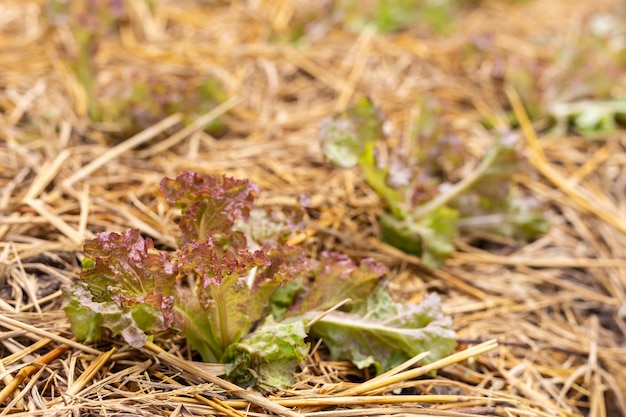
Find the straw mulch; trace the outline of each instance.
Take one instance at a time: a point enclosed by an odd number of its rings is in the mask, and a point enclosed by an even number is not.
[[[182,1],[155,2],[151,11],[143,1],[127,2],[128,16],[118,32],[103,34],[93,57],[100,94],[112,91],[131,74],[156,77],[184,98],[197,80],[209,77],[223,85],[226,98],[220,106],[196,115],[192,124],[183,113],[163,114],[132,134],[121,132],[114,122],[92,123],[87,115],[89,95],[69,67],[66,55],[76,46],[68,28],[51,26],[42,13],[43,1],[4,1],[0,6],[0,342],[1,415],[257,415],[360,416],[364,415],[495,416],[626,416],[626,202],[625,191],[626,135],[619,131],[592,141],[575,135],[538,139],[512,89],[495,76],[503,57],[521,62],[547,60],[565,45],[576,43],[591,13],[614,10],[618,2],[549,0],[520,2],[484,1],[468,10],[448,36],[434,36],[420,28],[391,34],[376,34],[371,28],[353,34],[330,22],[320,26],[307,44],[285,42],[290,25],[307,2],[291,0],[218,3]],[[313,213],[304,243],[312,253],[327,249],[376,258],[395,271],[391,289],[399,299],[419,301],[426,291],[440,292],[460,340],[455,354],[425,369],[416,363],[377,378],[346,363],[326,362],[323,349],[315,349],[299,370],[293,388],[264,396],[235,388],[219,378],[220,366],[193,362],[183,339],[167,335],[136,351],[115,338],[90,347],[74,341],[61,308],[60,287],[77,278],[83,241],[98,232],[136,227],[164,248],[175,245],[174,213],[158,192],[159,179],[187,170],[246,178],[260,186],[259,204],[289,207],[301,193],[311,195]],[[447,102],[444,123],[467,141],[475,161],[489,146],[494,136],[478,124],[483,119],[502,124],[506,108],[517,114],[530,169],[519,177],[520,187],[544,204],[551,231],[527,246],[492,236],[458,240],[459,252],[439,271],[428,271],[415,259],[379,242],[376,218],[383,208],[357,171],[331,167],[321,158],[317,131],[320,121],[367,94],[386,116],[390,141],[405,141],[424,93]],[[493,48],[474,59],[464,60],[468,39],[488,39]],[[224,127],[213,136],[202,129],[217,117]],[[624,93],[624,73],[615,80],[615,94]]]

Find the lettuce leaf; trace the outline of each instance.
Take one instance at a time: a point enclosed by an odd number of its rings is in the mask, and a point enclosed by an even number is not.
[[[425,351],[431,352],[423,361],[429,363],[444,357],[452,352],[456,343],[454,339],[455,334],[451,327],[451,319],[441,313],[441,305],[438,295],[430,294],[419,304],[400,304],[394,302],[386,291],[378,291],[376,295],[368,298],[353,306],[349,312],[334,311],[324,317],[312,326],[310,334],[323,340],[325,345],[329,348],[331,360],[352,360],[360,369],[374,364],[379,374],[386,371]]]
[[[324,120],[321,125],[322,147],[323,154],[336,165],[346,168],[356,166],[369,145],[374,144],[382,138],[383,121],[378,112],[369,99],[361,99],[351,107],[343,114],[339,114],[332,118]]]
[[[379,372],[383,372],[426,350],[432,352],[426,361],[434,361],[450,353],[455,347],[454,332],[451,328],[451,318],[442,314],[439,296],[429,294],[420,305],[394,303],[386,289],[385,280],[388,269],[367,258],[357,262],[344,255],[325,251],[312,268],[308,279],[298,281],[298,286],[287,286],[276,293],[274,299],[283,305],[289,305],[284,320],[314,320],[326,310],[349,298],[350,302],[339,309],[328,314],[312,325],[308,335],[321,339],[331,352],[331,360],[350,360],[362,369],[374,364]]]
[[[306,281],[301,281],[300,286],[289,308],[288,315],[292,316],[311,311],[324,311],[349,298],[354,302],[359,302],[369,297],[380,284],[383,276],[388,273],[388,269],[369,258],[364,259],[357,263],[346,255],[333,252],[323,252],[319,261],[314,262],[311,268],[310,273]]]
[[[262,326],[249,336],[240,342],[230,345],[225,354],[226,370],[227,377],[244,387],[256,386],[267,389],[289,386],[293,384],[295,369],[309,353],[309,344],[305,342],[307,336],[303,320],[299,320],[287,323],[278,323],[270,315]]]
[[[177,297],[175,326],[187,335],[194,349],[201,353],[205,361],[221,361],[224,353],[229,346],[238,342],[249,333],[253,326],[269,314],[271,296],[278,287],[291,280],[307,265],[304,253],[297,247],[282,247],[251,252],[246,250],[236,252],[225,250],[217,245],[210,239],[200,241],[186,244],[179,252],[179,261],[181,270],[198,278],[196,287],[194,291],[184,288],[180,289]]]
[[[203,240],[187,243],[177,253],[181,271],[196,278],[196,288],[192,293],[183,287],[176,298],[176,319],[175,326],[188,335],[192,335],[192,347],[203,354],[203,359],[207,361],[219,361],[224,351],[229,345],[238,341],[249,332],[251,325],[258,317],[251,316],[250,312],[257,308],[256,304],[266,302],[253,294],[247,283],[247,277],[256,267],[269,264],[269,259],[260,251],[252,252],[245,250],[234,251],[225,249],[209,238]]]
[[[458,234],[457,222],[459,215],[458,211],[445,206],[439,206],[425,216],[417,218],[412,216],[407,216],[400,220],[388,213],[383,213],[380,220],[383,240],[407,253],[420,256],[425,265],[435,267],[454,252],[453,240]]]
[[[99,340],[102,334],[102,328],[107,328],[115,335],[121,335],[128,344],[134,347],[142,347],[148,339],[146,332],[151,329],[162,326],[161,318],[155,308],[147,304],[139,304],[130,308],[123,308],[112,301],[94,301],[86,286],[78,285],[70,291],[64,291],[64,310],[70,319],[74,335],[79,339],[89,343]],[[148,330],[147,325],[154,325]]]

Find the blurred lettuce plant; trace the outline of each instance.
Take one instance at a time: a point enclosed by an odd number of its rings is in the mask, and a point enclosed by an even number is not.
[[[544,49],[551,49],[555,53],[534,57],[501,55],[504,71],[504,81],[514,87],[519,94],[531,119],[555,136],[565,135],[570,130],[590,138],[604,137],[614,131],[622,125],[626,114],[624,106],[626,95],[624,69],[626,65],[626,26],[624,13],[596,14],[587,21],[575,38],[536,39]]]
[[[198,77],[190,78],[165,74],[151,73],[136,69],[131,69],[120,74],[119,78],[112,80],[106,85],[102,86],[99,98],[102,110],[101,115],[101,121],[119,126],[117,130],[129,134],[133,134],[146,128],[161,120],[168,115],[179,112],[185,115],[185,123],[189,123],[196,117],[209,111],[224,101],[227,97],[226,93],[222,87],[215,79]],[[217,118],[204,129],[214,135],[220,133],[224,127],[222,119]]]
[[[181,112],[189,119],[209,111],[226,99],[226,93],[220,84],[214,79],[207,77],[192,78],[156,72],[154,67],[119,71],[112,76],[101,77],[101,69],[96,66],[96,59],[104,38],[117,36],[121,26],[130,19],[129,14],[130,3],[120,0],[88,0],[84,1],[48,0],[44,6],[45,15],[52,26],[56,27],[60,30],[66,30],[75,43],[67,47],[63,58],[76,77],[86,96],[86,112],[92,121],[104,123],[114,131],[127,136],[143,130],[172,113]],[[212,133],[217,133],[223,128],[221,120],[217,119],[205,129]]]
[[[388,32],[415,27],[421,25],[433,30],[437,33],[445,33],[453,27],[455,19],[455,12],[464,3],[457,0],[367,0],[363,1],[345,0],[338,0],[336,8],[344,15],[345,27],[354,30],[361,30],[365,25],[374,24],[381,32]]]
[[[437,267],[454,252],[454,239],[460,231],[483,230],[525,240],[532,239],[549,228],[541,212],[530,199],[523,198],[512,186],[513,175],[519,171],[521,159],[516,147],[516,136],[510,133],[500,134],[478,165],[455,183],[448,182],[454,172],[463,166],[467,152],[459,139],[444,130],[438,121],[434,106],[424,103],[416,128],[417,151],[408,155],[401,149],[389,149],[385,147],[382,117],[369,99],[362,99],[345,112],[323,122],[320,130],[322,151],[326,158],[337,165],[346,168],[358,166],[368,184],[384,201],[386,208],[380,219],[383,240],[408,253],[419,255],[426,266]]]
[[[74,47],[67,48],[65,58],[85,92],[88,106],[87,110],[88,114],[93,120],[100,121],[102,117],[102,111],[100,103],[97,97],[97,90],[96,83],[97,71],[94,60],[99,48],[101,38],[115,34],[127,13],[127,4],[122,0],[90,0],[82,1],[60,0],[48,0],[44,5],[44,14],[53,26],[61,28],[67,28],[73,36],[75,43]]]

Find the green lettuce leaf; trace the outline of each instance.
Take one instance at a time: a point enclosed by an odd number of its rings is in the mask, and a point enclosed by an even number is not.
[[[62,292],[63,300],[63,309],[66,313],[70,321],[72,331],[76,338],[87,343],[95,342],[101,338],[102,329],[101,328],[104,320],[102,314],[95,311],[87,305],[93,302],[91,294],[83,284],[77,284],[73,289],[64,288]]]
[[[383,121],[378,112],[369,99],[365,98],[360,100],[343,114],[338,114],[332,118],[323,121],[320,130],[320,135],[322,139],[322,152],[330,161],[339,166],[346,168],[355,167],[366,151],[366,147],[379,141],[382,137],[382,127]]]
[[[213,363],[219,363],[225,349],[222,340],[242,338],[242,333],[249,328],[250,324],[249,320],[242,320],[242,314],[236,314],[238,322],[234,324],[232,320],[228,324],[236,325],[240,325],[244,328],[237,332],[238,328],[233,328],[235,334],[231,333],[221,334],[218,328],[219,324],[215,321],[216,317],[207,314],[207,306],[198,297],[194,289],[182,287],[177,289],[176,303],[174,309],[175,317],[173,327],[182,332],[193,350],[199,353],[203,361]]]
[[[311,326],[310,335],[321,338],[330,351],[331,360],[350,360],[362,369],[373,364],[380,374],[423,352],[431,352],[424,360],[424,363],[429,363],[446,356],[452,352],[455,346],[455,334],[451,327],[451,318],[442,314],[439,297],[431,293],[419,304],[400,304],[393,302],[387,291],[380,291],[374,296],[366,299],[361,303],[353,306],[350,312],[333,311]]]
[[[73,333],[78,339],[89,343],[99,340],[102,335],[102,328],[108,328],[114,336],[121,335],[129,345],[135,347],[142,347],[148,339],[146,332],[163,326],[162,317],[154,306],[147,304],[138,304],[129,308],[124,308],[112,301],[94,301],[92,295],[84,285],[77,285],[70,291],[64,291],[64,310],[69,317]],[[151,327],[147,329],[146,322]]]
[[[420,256],[424,264],[432,268],[437,267],[454,252],[453,239],[457,236],[458,230],[457,222],[459,215],[458,211],[445,206],[439,206],[425,216],[418,217],[409,216],[400,221],[388,213],[383,213],[380,220],[384,241],[408,253]]]
[[[292,385],[295,371],[298,365],[309,354],[309,344],[305,342],[307,336],[303,321],[299,320],[287,323],[281,323],[275,322],[270,315],[262,326],[249,336],[240,342],[230,345],[225,354],[226,372],[227,377],[244,387],[256,386],[268,389],[279,387],[286,387]]]

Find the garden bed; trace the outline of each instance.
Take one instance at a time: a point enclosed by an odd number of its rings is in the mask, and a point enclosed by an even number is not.
[[[0,382],[1,415],[296,415],[319,416],[402,415],[455,416],[618,416],[626,414],[626,173],[623,97],[626,93],[626,11],[613,1],[480,1],[460,8],[453,0],[443,9],[424,10],[407,21],[381,19],[368,9],[354,10],[347,1],[311,6],[295,1],[232,1],[98,2],[59,9],[44,1],[7,1],[0,5]],[[176,211],[159,192],[160,180],[188,171],[250,180],[259,187],[256,205],[290,210],[307,196],[306,227],[290,238],[314,259],[323,251],[338,251],[357,259],[372,258],[391,270],[390,292],[398,302],[420,302],[427,293],[438,293],[456,334],[456,352],[425,366],[416,360],[377,376],[373,367],[359,369],[349,361],[330,361],[326,347],[314,340],[310,355],[298,366],[293,385],[270,393],[242,390],[222,378],[223,365],[201,363],[180,333],[160,331],[143,348],[132,348],[120,337],[108,337],[88,345],[74,339],[62,305],[62,289],[78,280],[85,241],[100,232],[135,228],[163,251],[177,247]],[[357,168],[338,168],[325,159],[320,148],[320,124],[367,96],[379,109],[388,149],[410,148],[421,131],[415,121],[432,107],[434,127],[464,143],[464,164],[449,173],[451,181],[459,181],[480,162],[502,130],[516,136],[525,164],[514,176],[514,188],[540,208],[551,229],[525,242],[489,232],[459,233],[454,240],[455,252],[437,269],[381,240],[380,217],[387,207]]]

